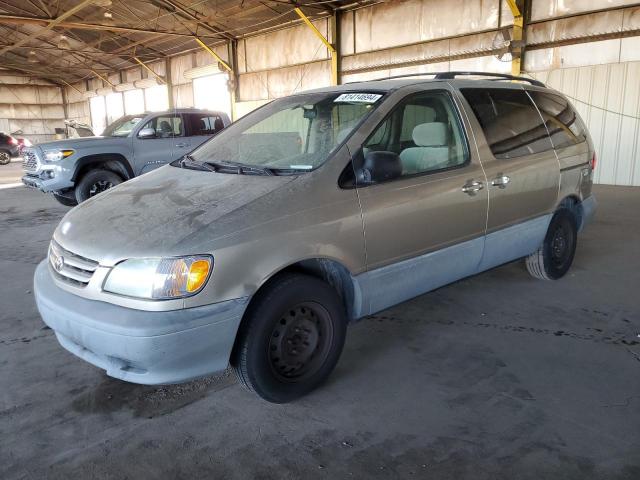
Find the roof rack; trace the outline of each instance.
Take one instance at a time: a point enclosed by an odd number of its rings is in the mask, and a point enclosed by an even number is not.
[[[435,73],[434,79],[442,80],[449,79],[454,79],[458,76],[473,76],[496,77],[497,80],[514,80],[527,82],[533,85],[541,87],[546,87],[545,84],[537,80],[531,78],[506,74],[486,72],[468,71],[453,71],[449,72],[443,72]]]
[[[514,80],[527,82],[533,85],[541,87],[546,87],[546,85],[540,81],[530,78],[505,74],[488,72],[466,71],[451,71],[447,72],[430,72],[410,74],[400,75],[376,79],[372,81],[377,81],[415,77],[422,76],[434,76],[433,80],[447,80],[454,79],[458,76],[471,76],[494,77],[493,80]]]

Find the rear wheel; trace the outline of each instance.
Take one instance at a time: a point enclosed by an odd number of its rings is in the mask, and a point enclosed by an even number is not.
[[[6,165],[10,163],[11,159],[11,157],[9,153],[5,151],[0,151],[0,165]]]
[[[325,381],[335,367],[343,348],[346,332],[346,318],[341,299],[330,285],[317,278],[299,274],[285,274],[274,280],[258,293],[246,314],[232,357],[232,365],[241,384],[247,389],[256,393],[265,400],[276,403],[286,403],[307,394]]]
[[[557,280],[566,274],[572,264],[577,244],[577,224],[575,216],[570,210],[563,208],[555,213],[551,221],[542,246],[535,252],[527,257],[525,261],[529,273],[536,278],[547,280]]]
[[[100,169],[96,169],[86,173],[77,184],[75,188],[75,195],[77,203],[81,203],[86,200],[115,186],[122,183],[122,178],[115,173],[108,170]]]

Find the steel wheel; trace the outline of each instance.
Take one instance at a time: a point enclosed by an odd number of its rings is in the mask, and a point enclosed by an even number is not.
[[[550,223],[543,243],[539,249],[528,256],[525,260],[526,267],[530,274],[536,278],[546,280],[555,280],[564,276],[572,264],[577,244],[577,222],[574,214],[570,209],[562,208],[555,213]]]
[[[314,375],[324,363],[328,355],[333,339],[333,326],[327,311],[323,306],[314,302],[306,302],[297,305],[284,313],[275,325],[271,334],[269,345],[269,360],[273,372],[278,379],[285,382],[300,381]]]
[[[574,237],[567,224],[563,222],[563,224],[558,225],[552,236],[551,242],[551,259],[552,263],[555,268],[561,268],[567,261],[573,250],[573,245]]]
[[[89,189],[89,196],[92,197],[113,187],[114,185],[112,182],[104,180],[100,181],[98,181],[91,185]]]
[[[11,159],[10,155],[6,152],[0,152],[0,164],[9,164]]]
[[[254,392],[267,401],[281,403],[292,401],[310,392],[324,382],[336,365],[344,344],[347,320],[342,300],[334,288],[321,279],[300,273],[283,273],[276,276],[255,294],[242,322],[230,361],[241,384],[247,389]]]

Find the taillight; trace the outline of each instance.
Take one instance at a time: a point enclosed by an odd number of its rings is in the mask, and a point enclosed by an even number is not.
[[[13,137],[9,137],[9,143],[13,145],[17,145],[18,144],[18,140],[17,139]]]
[[[596,154],[594,151],[590,164],[591,170],[594,171],[596,166],[597,160]]]

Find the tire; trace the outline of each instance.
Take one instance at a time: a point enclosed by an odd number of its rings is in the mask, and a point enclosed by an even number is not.
[[[320,279],[302,274],[283,274],[272,281],[257,293],[245,315],[232,354],[231,362],[240,383],[248,390],[273,403],[287,403],[312,391],[325,381],[333,370],[343,349],[346,333],[346,315],[341,299],[332,287]]]
[[[570,268],[574,258],[577,242],[577,223],[575,215],[568,209],[562,208],[555,213],[551,221],[542,246],[535,252],[524,259],[527,269],[533,277],[545,280],[556,280],[564,276]]]
[[[115,173],[104,169],[98,169],[94,170],[91,170],[84,174],[75,187],[75,197],[78,204],[102,192],[119,184],[123,181],[121,177]]]
[[[68,206],[72,207],[77,205],[78,203],[74,196],[67,196],[59,194],[54,193],[53,195],[54,199],[64,206]]]
[[[11,156],[8,152],[4,151],[0,151],[0,165],[5,165],[9,164],[11,160]]]

